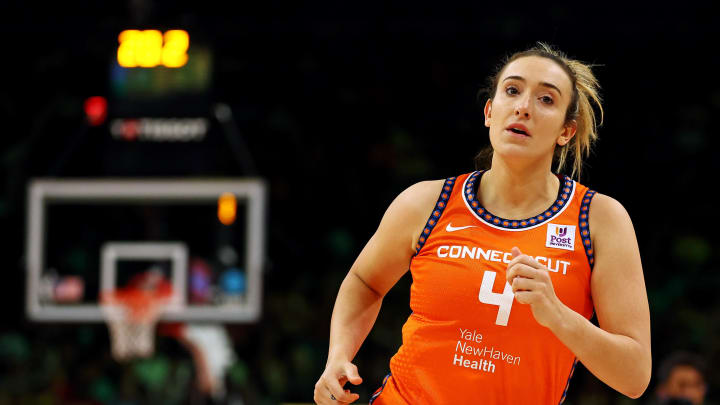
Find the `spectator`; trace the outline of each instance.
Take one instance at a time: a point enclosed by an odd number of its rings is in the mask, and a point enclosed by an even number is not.
[[[687,352],[679,351],[671,354],[662,361],[658,369],[658,383],[656,391],[657,403],[664,405],[676,404],[699,405],[703,404],[707,390],[705,362],[699,355]]]

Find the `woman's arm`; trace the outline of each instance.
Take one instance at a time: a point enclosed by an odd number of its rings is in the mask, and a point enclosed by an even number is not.
[[[593,199],[590,206],[589,222],[595,258],[595,263],[591,280],[592,297],[600,329],[581,316],[568,317],[568,321],[559,325],[556,335],[572,350],[589,371],[611,387],[632,398],[641,396],[649,384],[651,373],[651,348],[649,308],[639,250],[632,222],[626,210],[618,201],[598,193]]]
[[[572,351],[588,370],[605,383],[628,397],[637,398],[642,395],[649,383],[651,372],[650,326],[649,309],[639,251],[632,222],[623,206],[615,200],[597,193],[590,205],[589,223],[595,259],[591,280],[592,296],[599,326],[595,326],[581,315],[564,305],[555,295],[547,271],[530,257],[522,254],[514,247],[515,257],[508,266],[508,278],[519,302],[531,305],[533,314],[538,322],[547,327]]]
[[[431,213],[443,185],[443,181],[429,181],[415,184],[403,192],[391,203],[377,229],[356,260],[341,285],[332,314],[328,358],[325,371],[316,384],[315,388],[314,399],[317,404],[338,404],[331,397],[331,393],[339,402],[355,402],[359,396],[341,388],[348,381],[356,385],[362,381],[352,360],[370,331],[378,315],[383,298],[392,286],[407,272],[417,239]]]

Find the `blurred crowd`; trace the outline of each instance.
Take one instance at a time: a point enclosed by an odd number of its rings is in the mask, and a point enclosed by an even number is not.
[[[187,349],[168,336],[158,336],[155,355],[121,364],[112,359],[107,329],[103,324],[34,323],[25,319],[24,282],[25,187],[30,178],[50,176],[97,177],[97,162],[108,157],[74,135],[83,124],[82,101],[105,91],[108,54],[96,37],[60,25],[50,51],[16,74],[29,80],[10,81],[0,92],[0,112],[8,121],[7,136],[0,141],[0,224],[13,239],[4,244],[4,320],[0,328],[0,404],[198,404],[202,403],[265,404],[308,401],[326,360],[331,310],[340,282],[396,194],[417,181],[448,177],[473,170],[473,157],[488,141],[475,94],[501,55],[547,37],[524,17],[502,18],[475,10],[401,17],[398,10],[390,9],[384,14],[330,16],[311,9],[296,20],[286,15],[256,21],[248,17],[196,16],[166,22],[203,27],[214,39],[214,100],[230,105],[239,132],[253,157],[258,176],[268,180],[269,200],[263,314],[258,323],[227,326],[238,359],[227,369],[225,399],[214,399],[198,389],[196,368]],[[673,372],[661,368],[662,360],[679,349],[700,354],[708,366],[720,357],[720,314],[718,240],[712,221],[716,207],[712,191],[720,161],[713,155],[719,144],[713,117],[720,113],[720,87],[714,82],[686,87],[693,97],[669,88],[668,79],[696,76],[691,63],[702,53],[705,64],[717,63],[718,56],[693,39],[705,37],[710,24],[694,24],[702,16],[677,14],[672,25],[688,40],[677,46],[666,45],[678,32],[661,29],[644,33],[648,46],[625,40],[638,35],[637,19],[621,19],[609,12],[600,17],[613,20],[612,27],[595,31],[582,19],[552,38],[568,54],[603,65],[596,68],[606,99],[606,121],[581,182],[622,202],[629,211],[638,235],[651,308],[654,378],[642,401],[674,401]],[[409,274],[387,296],[375,327],[355,359],[364,383],[357,389],[364,403],[379,385],[401,340],[400,330],[409,312]],[[596,380],[579,365],[571,382],[566,403],[588,405],[632,403]],[[702,397],[717,401],[720,372],[710,366],[702,370]],[[125,25],[116,17],[97,18],[108,25],[110,42]],[[75,145],[58,173],[58,153],[70,145]],[[629,67],[652,65],[638,78],[628,73]],[[240,169],[229,169],[219,174],[234,177],[246,175]],[[678,54],[659,60],[669,46]]]

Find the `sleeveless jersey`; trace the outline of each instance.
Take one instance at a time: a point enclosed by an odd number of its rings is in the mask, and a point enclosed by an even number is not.
[[[507,264],[512,260],[511,249],[515,246],[548,268],[556,296],[567,306],[589,319],[593,313],[590,284],[593,255],[587,219],[590,201],[595,192],[565,176],[559,176],[560,184],[557,201],[542,214],[523,220],[507,220],[494,215],[483,208],[475,195],[482,172],[474,172],[446,180],[436,206],[421,235],[409,268],[413,279],[410,302],[412,312],[402,329],[402,345],[390,361],[390,372],[369,402],[374,405],[399,404],[557,404],[563,401],[576,361],[574,354],[548,329],[540,325],[534,318],[529,305],[517,302],[506,279]]]

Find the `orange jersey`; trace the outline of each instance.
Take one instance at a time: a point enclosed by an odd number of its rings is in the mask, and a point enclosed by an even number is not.
[[[568,178],[560,176],[560,187],[556,202],[541,215],[523,220],[505,220],[483,209],[475,195],[482,172],[475,172],[446,180],[436,206],[419,240],[410,268],[413,280],[410,303],[412,312],[402,330],[403,343],[390,362],[390,373],[370,401],[372,405],[401,404],[557,404],[563,401],[576,361],[574,354],[556,338],[554,334],[535,320],[529,306],[517,302],[506,279],[507,264],[512,260],[511,249],[515,246],[548,268],[556,295],[567,306],[589,319],[593,313],[590,284],[593,256],[587,220],[588,207],[594,192]]]

